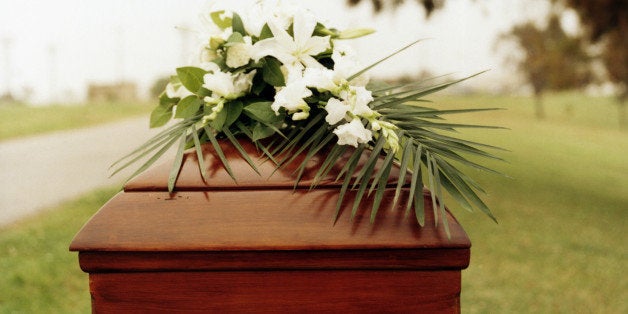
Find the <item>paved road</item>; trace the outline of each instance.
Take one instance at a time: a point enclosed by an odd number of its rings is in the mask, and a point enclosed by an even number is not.
[[[159,130],[149,130],[147,118],[142,117],[90,128],[59,132],[33,137],[0,142],[0,227],[45,208],[74,197],[99,187],[121,184],[131,170],[110,179],[108,167],[115,161],[142,143]]]

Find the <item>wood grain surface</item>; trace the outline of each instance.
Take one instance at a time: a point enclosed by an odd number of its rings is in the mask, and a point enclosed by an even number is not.
[[[459,313],[460,273],[456,271],[346,271],[335,271],[211,272],[109,273],[101,273],[90,276],[94,313],[100,313]]]

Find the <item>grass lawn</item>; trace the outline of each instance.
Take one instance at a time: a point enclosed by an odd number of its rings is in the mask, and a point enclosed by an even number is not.
[[[499,220],[497,225],[479,213],[469,213],[464,210],[453,209],[473,242],[471,264],[463,275],[462,310],[467,313],[628,313],[628,280],[624,275],[628,258],[628,246],[625,240],[628,218],[628,132],[618,131],[615,107],[610,99],[590,98],[572,94],[548,95],[546,106],[548,117],[543,121],[534,120],[531,100],[527,98],[499,97],[439,97],[438,102],[450,107],[486,106],[507,108],[508,110],[462,116],[455,118],[482,124],[506,126],[511,130],[466,132],[468,138],[484,141],[511,150],[501,154],[508,162],[496,162],[491,165],[512,178],[507,178],[481,173],[472,173],[490,194],[485,199]]]
[[[505,126],[511,130],[464,131],[465,138],[481,140],[511,150],[498,153],[509,162],[491,162],[491,166],[507,174],[510,178],[472,171],[468,172],[489,192],[485,199],[499,220],[497,225],[480,212],[470,213],[452,206],[452,210],[467,231],[473,243],[470,267],[463,272],[462,313],[628,313],[628,280],[624,276],[628,250],[625,239],[628,217],[628,134],[617,129],[616,109],[610,99],[585,97],[574,94],[560,94],[547,97],[547,120],[534,120],[532,101],[528,98],[485,96],[443,96],[433,99],[447,108],[474,107],[501,107],[509,110],[450,117],[476,123]],[[98,191],[70,203],[61,205],[42,214],[0,230],[0,279],[0,312],[89,312],[89,299],[87,276],[78,269],[77,255],[67,250],[72,237],[93,212],[115,193],[114,188]]]
[[[148,122],[148,114],[155,104],[149,103],[134,102],[132,103],[98,103],[78,105],[55,105],[39,107],[34,107],[22,105],[6,105],[0,106],[0,141],[15,138],[55,131],[72,129],[90,126],[113,121],[134,116],[145,115]]]
[[[89,313],[91,308],[88,284],[88,276],[79,269],[77,253],[68,252],[68,246],[75,234],[93,213],[117,192],[119,187],[96,191],[77,199],[55,207],[0,230],[0,285],[0,313]]]

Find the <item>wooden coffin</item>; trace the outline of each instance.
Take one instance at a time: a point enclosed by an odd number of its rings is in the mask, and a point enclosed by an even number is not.
[[[374,223],[369,222],[372,197],[363,199],[355,219],[350,219],[353,191],[346,196],[339,218],[333,223],[340,183],[334,181],[340,166],[315,189],[309,190],[320,156],[312,160],[299,185],[294,189],[293,166],[276,171],[272,163],[257,159],[261,175],[256,174],[231,146],[223,145],[236,179],[236,183],[227,173],[209,145],[203,148],[210,181],[204,182],[198,170],[198,161],[194,150],[186,153],[174,194],[167,193],[167,180],[171,162],[152,168],[126,184],[125,188],[99,210],[74,238],[69,250],[78,251],[80,268],[88,273],[93,312],[98,313],[139,313],[143,312],[264,313],[458,313],[461,288],[461,270],[469,266],[470,240],[453,217],[449,216],[451,239],[446,236],[442,223],[435,227],[431,199],[428,191],[424,191],[426,220],[424,228],[419,227],[412,214],[405,216],[405,200],[392,207],[395,184],[392,179]],[[260,156],[253,144],[241,142],[251,157]]]

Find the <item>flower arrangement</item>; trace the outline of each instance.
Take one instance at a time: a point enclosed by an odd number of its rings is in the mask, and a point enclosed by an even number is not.
[[[227,172],[235,179],[217,139],[228,140],[256,172],[256,166],[243,150],[236,137],[247,136],[278,168],[292,161],[288,156],[306,152],[306,157],[299,168],[302,173],[309,158],[324,148],[329,148],[326,159],[321,164],[313,184],[327,173],[339,157],[353,147],[353,152],[347,163],[342,166],[340,196],[337,205],[338,211],[348,189],[357,189],[352,210],[353,217],[364,195],[375,191],[371,220],[375,217],[394,163],[401,169],[393,202],[398,202],[401,189],[406,183],[406,174],[411,174],[411,185],[406,211],[414,210],[417,222],[423,226],[424,214],[422,190],[424,183],[432,192],[432,201],[442,220],[446,219],[442,194],[445,189],[464,209],[478,208],[494,219],[489,209],[474,190],[482,190],[472,179],[462,173],[452,162],[480,169],[493,171],[468,159],[468,155],[497,158],[482,149],[495,147],[460,139],[445,133],[459,128],[479,126],[443,122],[442,115],[488,109],[441,110],[424,106],[424,97],[461,81],[430,85],[426,81],[397,86],[377,86],[369,83],[367,71],[381,62],[417,43],[413,43],[366,67],[360,65],[347,40],[371,34],[371,29],[339,30],[325,26],[312,13],[296,7],[260,5],[254,16],[244,19],[239,14],[222,10],[203,15],[204,28],[201,32],[203,38],[198,65],[178,68],[168,84],[150,118],[150,127],[162,127],[174,118],[177,122],[119,161],[117,172],[151,153],[151,157],[133,175],[137,175],[151,165],[172,146],[179,143],[168,182],[169,191],[173,191],[185,149],[194,147],[198,155],[200,170],[204,180],[211,180],[205,172],[200,144],[211,143]],[[370,159],[358,170],[358,160],[365,150],[371,150]],[[383,164],[374,174],[375,164],[384,155]]]

